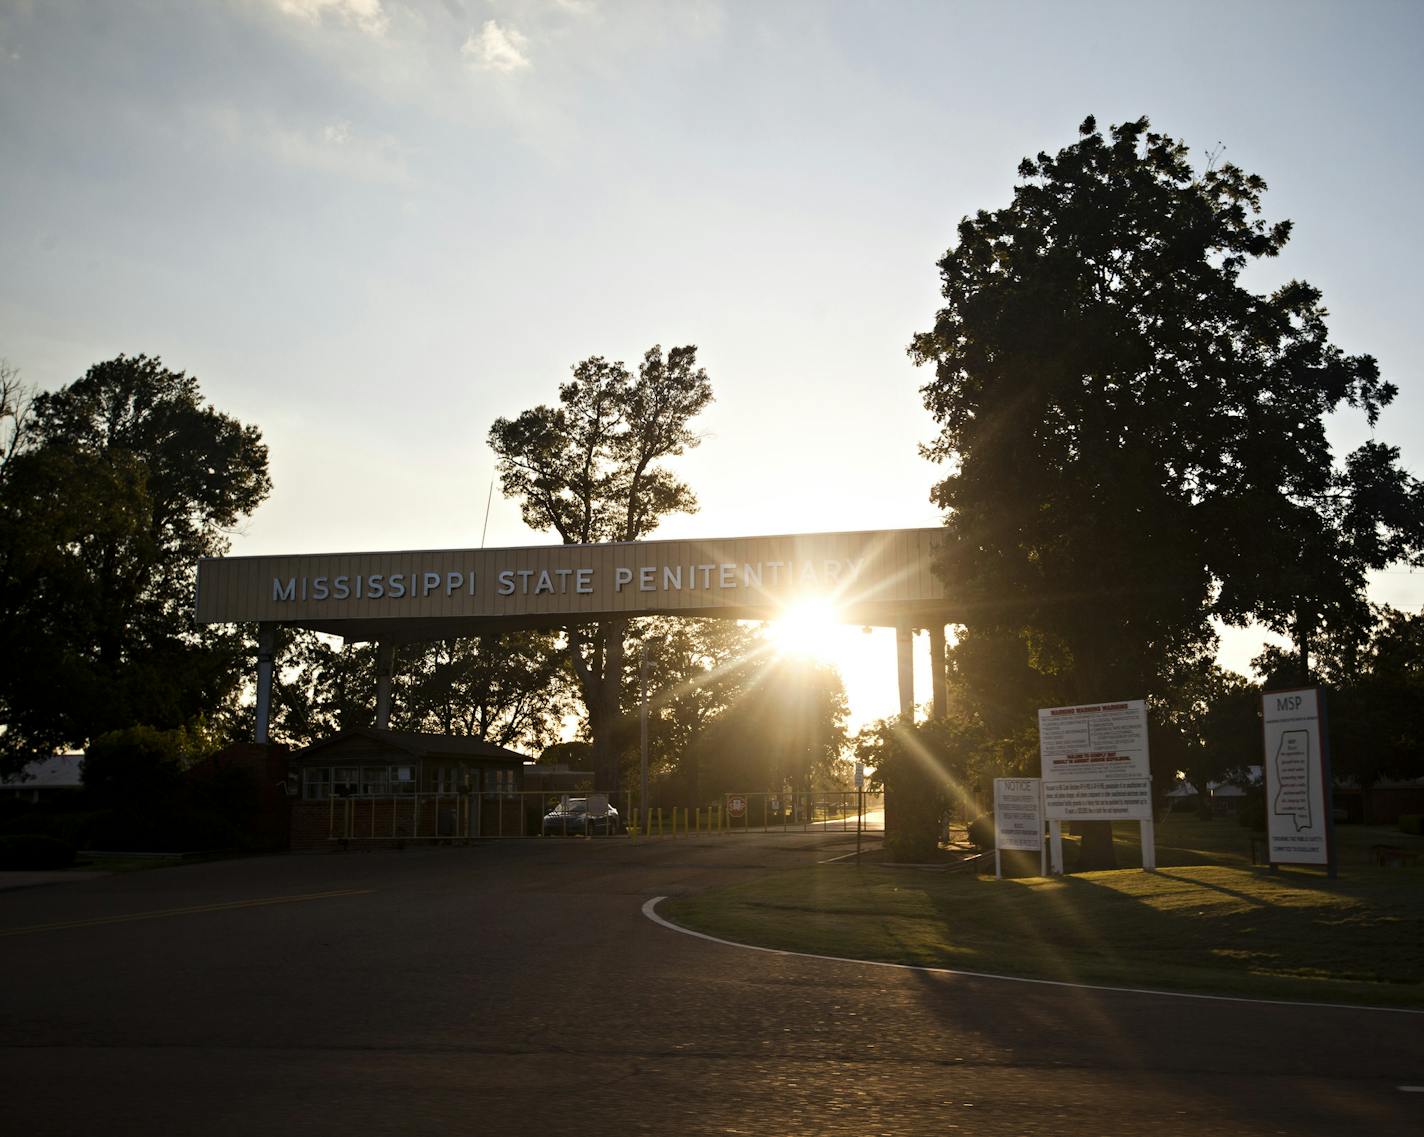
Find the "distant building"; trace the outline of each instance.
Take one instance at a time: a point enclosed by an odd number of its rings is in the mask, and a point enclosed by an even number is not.
[[[21,772],[0,778],[0,793],[5,797],[29,802],[35,804],[81,790],[83,786],[82,775],[84,753],[67,753],[28,763]]]

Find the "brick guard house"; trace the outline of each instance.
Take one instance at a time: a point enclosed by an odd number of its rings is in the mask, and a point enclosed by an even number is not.
[[[376,728],[358,728],[342,732],[289,756],[289,770],[296,796],[291,804],[290,849],[311,851],[345,847],[375,847],[521,834],[529,829],[522,797],[525,755],[475,738],[400,732]]]

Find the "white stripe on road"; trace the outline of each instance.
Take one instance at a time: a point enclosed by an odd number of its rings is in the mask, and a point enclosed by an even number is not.
[[[1237,997],[1099,985],[1012,976],[919,965],[910,965],[790,951],[731,941],[692,930],[671,922],[657,913],[655,908],[667,896],[656,896],[642,905],[642,913],[653,922],[673,931],[721,945],[785,956],[971,978],[1093,991],[1145,995],[1194,1000],[1276,1006],[1300,1007],[1422,1015],[1424,1010],[1418,1009]],[[1405,1092],[1424,1092],[1424,1087],[1412,1087]]]

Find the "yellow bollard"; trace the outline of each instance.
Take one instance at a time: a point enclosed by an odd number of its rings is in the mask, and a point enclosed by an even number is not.
[[[700,807],[697,807],[695,813],[695,830],[700,836],[701,828],[701,811]]]
[[[663,820],[662,807],[657,807],[657,831],[659,836],[663,836]]]

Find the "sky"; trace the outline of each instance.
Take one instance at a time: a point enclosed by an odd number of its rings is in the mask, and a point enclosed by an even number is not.
[[[937,267],[961,216],[1009,203],[1021,157],[1071,145],[1086,114],[1105,125],[1135,118],[1266,178],[1265,216],[1296,223],[1285,255],[1252,269],[1247,283],[1263,291],[1296,277],[1322,288],[1338,346],[1375,355],[1401,393],[1374,430],[1424,473],[1424,354],[1416,329],[1424,305],[1421,124],[1424,5],[1410,2],[853,3],[590,0],[0,0],[0,353],[38,388],[55,389],[116,354],[150,354],[195,376],[215,406],[263,429],[276,489],[233,540],[233,554],[478,546],[495,465],[485,440],[492,421],[554,398],[572,363],[595,354],[635,364],[649,345],[696,344],[718,400],[700,421],[704,442],[676,466],[702,502],[697,515],[667,519],[657,536],[683,537],[938,525],[928,494],[937,472],[915,449],[935,433],[905,347],[938,308]],[[896,711],[892,636],[846,628],[825,646],[843,665],[856,723]],[[484,540],[491,546],[542,543],[496,489]],[[1424,605],[1424,575],[1401,570],[1375,578],[1373,599],[1417,610]],[[1263,638],[1253,630],[1225,635],[1222,660],[1243,671]],[[1364,421],[1346,415],[1331,425],[1340,454],[1370,436]]]

